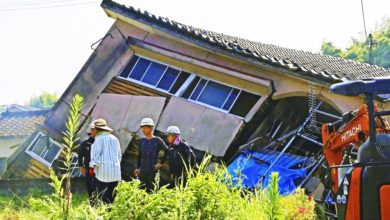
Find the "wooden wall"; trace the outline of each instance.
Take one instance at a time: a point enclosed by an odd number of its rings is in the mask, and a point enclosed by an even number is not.
[[[26,172],[25,176],[28,178],[34,179],[35,178],[49,178],[50,176],[50,168],[33,159],[31,159],[29,163],[28,169]]]
[[[162,92],[143,86],[118,77],[114,77],[113,79],[107,87],[104,92],[106,93],[123,94],[131,95],[152,96],[160,96],[165,97],[169,100],[171,96],[169,94]]]

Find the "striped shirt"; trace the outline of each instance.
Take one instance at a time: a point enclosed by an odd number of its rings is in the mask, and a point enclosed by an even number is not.
[[[104,182],[113,182],[121,180],[121,169],[120,164],[122,156],[121,151],[119,140],[113,135],[109,133],[105,132],[100,134],[96,136],[95,141],[91,147],[91,160],[89,166],[94,168],[95,176],[99,181]]]

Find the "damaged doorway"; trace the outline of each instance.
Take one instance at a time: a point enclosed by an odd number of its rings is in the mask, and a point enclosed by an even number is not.
[[[248,143],[241,146],[231,162],[228,168],[230,172],[235,178],[243,180],[243,183],[246,188],[254,188],[267,186],[271,172],[279,172],[280,177],[279,186],[282,192],[286,194],[290,193],[298,187],[304,187],[308,189],[310,193],[317,193],[318,197],[323,197],[324,189],[326,184],[326,172],[320,169],[324,160],[322,153],[322,148],[321,127],[323,123],[333,122],[339,118],[339,112],[326,102],[319,101],[315,103],[311,103],[307,97],[290,97],[271,102],[266,114],[265,118],[260,122],[250,138]]]
[[[302,125],[309,115],[310,107],[309,99],[306,97],[288,97],[275,101],[271,104],[264,120],[259,125],[250,138],[250,141],[256,138],[263,137],[271,139],[278,139],[282,137]],[[321,135],[321,127],[323,123],[328,123],[336,120],[335,116],[339,117],[340,113],[328,103],[317,101],[317,104],[320,104],[318,111],[314,113],[305,126],[305,135],[318,142],[322,142]],[[322,147],[310,141],[309,141],[303,138],[295,140],[291,153],[292,153],[304,156],[308,156],[317,154],[322,151]],[[326,115],[320,113],[326,113]]]

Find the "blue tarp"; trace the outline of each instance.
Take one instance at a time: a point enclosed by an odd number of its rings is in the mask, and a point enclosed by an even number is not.
[[[233,179],[233,184],[242,183],[245,188],[253,189],[257,186],[261,178],[276,158],[281,153],[276,151],[272,152],[271,151],[257,152],[252,152],[248,150],[244,150],[227,168]],[[270,181],[271,172],[279,172],[279,189],[281,194],[288,194],[292,192],[296,189],[294,182],[297,178],[306,177],[306,166],[302,168],[293,167],[303,162],[307,164],[313,163],[313,160],[304,157],[288,154],[284,154],[266,176],[262,184],[263,187],[267,187]]]

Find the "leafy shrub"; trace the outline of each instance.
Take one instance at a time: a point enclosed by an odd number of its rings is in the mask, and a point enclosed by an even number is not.
[[[281,199],[281,204],[283,208],[285,213],[286,219],[303,220],[312,219],[316,219],[315,211],[315,203],[313,199],[305,194],[303,189],[297,189],[294,194],[288,196]]]

